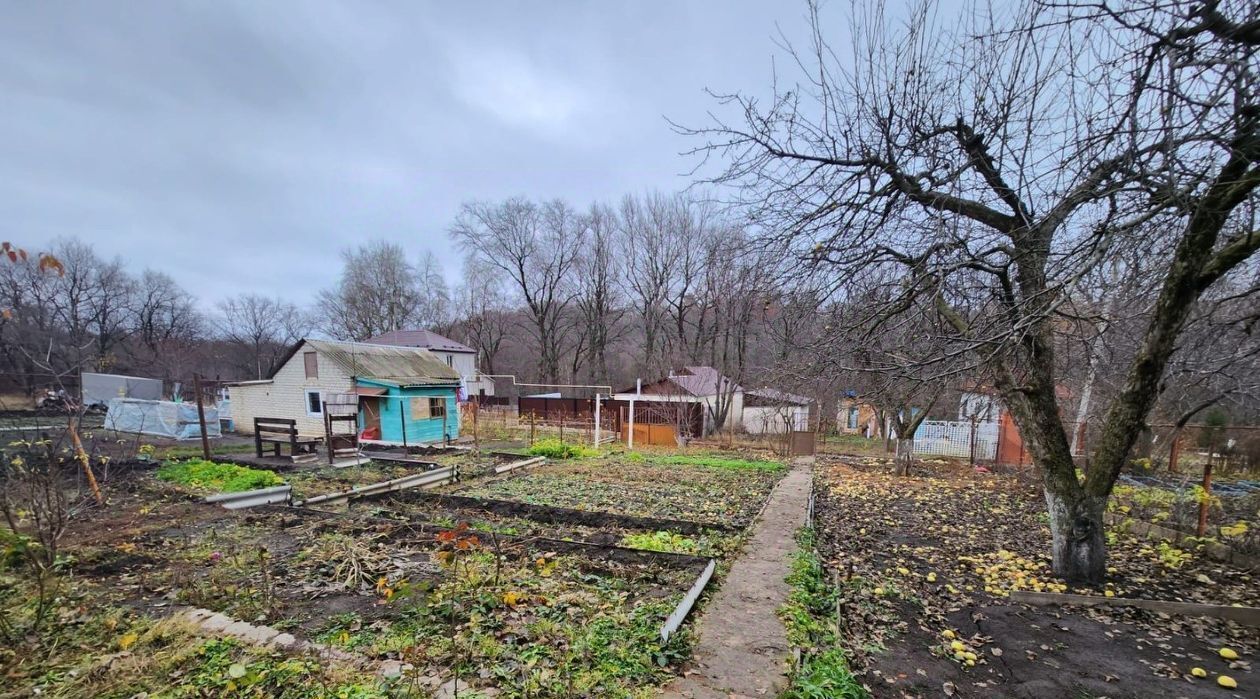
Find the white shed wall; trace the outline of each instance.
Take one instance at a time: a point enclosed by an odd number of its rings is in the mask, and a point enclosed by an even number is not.
[[[788,420],[791,420],[792,430],[809,430],[809,408],[805,406],[788,406],[780,407],[746,406],[743,410],[742,424],[745,431],[751,434],[783,433]]]
[[[329,400],[332,394],[353,392],[353,379],[333,362],[320,357],[318,361],[318,379],[307,379],[305,375],[304,353],[308,350],[304,346],[280,369],[269,383],[256,383],[229,387],[234,429],[239,433],[252,434],[254,417],[295,419],[300,432],[308,434],[324,434],[323,415],[308,415],[306,391],[310,389],[322,391],[322,400]]]

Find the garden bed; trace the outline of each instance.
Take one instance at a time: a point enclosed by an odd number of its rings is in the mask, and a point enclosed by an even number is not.
[[[320,465],[283,465],[272,470],[196,460],[178,464],[114,463],[97,470],[109,504],[78,511],[62,543],[67,556],[64,598],[73,605],[46,643],[24,652],[0,651],[0,669],[12,686],[53,696],[125,696],[162,690],[170,673],[213,695],[251,686],[268,695],[302,697],[375,697],[413,681],[459,678],[473,687],[498,689],[501,696],[641,696],[668,679],[688,654],[691,640],[687,628],[662,645],[660,627],[712,557],[734,551],[741,538],[718,522],[714,528],[690,528],[684,523],[598,511],[600,499],[565,510],[514,502],[497,503],[409,491],[365,498],[324,510],[276,505],[231,512],[200,501],[212,491],[245,489],[282,480],[304,496],[338,491],[416,472],[414,465],[385,462],[339,469]],[[276,651],[265,652],[160,621],[172,610],[189,606],[205,609],[349,652],[368,664],[334,671]],[[628,462],[647,480],[647,470],[683,469],[679,481],[697,501],[692,508],[661,508],[685,513],[716,512],[749,518],[761,503],[743,502],[737,511],[698,501],[721,500],[735,487],[767,492],[778,474],[774,469],[727,469]],[[0,602],[12,609],[25,609],[18,580],[0,570]],[[267,684],[272,674],[320,684],[301,691]],[[382,660],[404,669],[401,677],[385,682],[373,673]],[[221,677],[222,664],[245,667],[241,676]],[[467,454],[434,454],[432,459],[468,459]],[[109,680],[112,667],[132,675]],[[579,467],[570,478],[596,477]]]
[[[648,456],[632,453],[596,458],[584,458],[549,462],[514,477],[447,487],[444,492],[470,497],[520,502],[533,505],[595,511],[646,518],[680,520],[708,525],[746,526],[761,508],[774,485],[783,473],[783,466],[775,462],[755,461],[708,455],[666,456]]]

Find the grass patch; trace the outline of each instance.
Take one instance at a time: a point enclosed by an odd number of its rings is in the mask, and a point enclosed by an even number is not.
[[[511,697],[588,696],[633,699],[656,695],[656,688],[672,676],[672,670],[690,654],[690,634],[681,632],[662,645],[658,630],[679,600],[681,592],[654,600],[635,595],[643,581],[612,573],[584,570],[582,560],[563,557],[505,561],[501,570],[490,553],[479,550],[443,565],[446,575],[437,582],[387,581],[393,612],[385,622],[368,623],[352,613],[334,617],[316,639],[373,658],[398,656],[425,669],[436,668],[478,686],[492,686]]]
[[[758,470],[775,472],[782,471],[787,467],[781,462],[756,459],[740,458],[710,454],[688,455],[649,455],[635,452],[626,456],[630,461],[641,461],[664,465],[698,466],[727,469],[744,470]]]
[[[578,444],[566,442],[553,438],[549,438],[538,441],[528,448],[527,453],[533,456],[541,456],[553,459],[564,459],[587,458],[601,455],[599,450]]]
[[[163,465],[156,474],[159,479],[180,484],[199,491],[222,492],[241,492],[281,485],[284,481],[274,471],[255,469],[234,464],[225,464],[196,459],[184,461],[171,461]]]
[[[802,650],[800,664],[793,670],[790,688],[781,696],[787,699],[866,699],[869,695],[850,670],[847,656],[836,630],[834,617],[837,592],[826,580],[825,570],[816,554],[813,528],[802,528],[798,534],[799,549],[793,558],[791,570],[786,580],[791,587],[788,600],[778,612],[784,622],[789,642]]]

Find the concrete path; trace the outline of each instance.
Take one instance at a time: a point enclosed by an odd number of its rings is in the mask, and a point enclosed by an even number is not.
[[[741,558],[737,560],[715,596],[710,601],[698,625],[699,641],[694,651],[691,674],[674,681],[664,689],[663,696],[669,699],[729,699],[733,697],[775,697],[786,687],[785,669],[789,651],[784,629],[776,613],[786,600],[789,590],[785,580],[790,568],[790,558],[796,549],[795,532],[805,524],[810,489],[812,457],[794,459],[791,469],[773,491]]]

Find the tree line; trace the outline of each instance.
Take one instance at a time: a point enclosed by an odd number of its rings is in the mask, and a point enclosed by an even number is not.
[[[65,264],[63,276],[42,274],[29,259],[1,267],[0,370],[7,378],[5,389],[30,392],[89,370],[187,381],[194,372],[231,381],[267,377],[292,343],[308,335],[360,342],[390,330],[426,328],[465,343],[478,352],[480,369],[487,374],[512,374],[532,383],[630,386],[636,378],[656,379],[681,365],[712,365],[737,382],[796,383],[788,388],[817,390],[811,379],[781,370],[806,339],[818,299],[816,290],[784,284],[783,258],[752,245],[750,233],[706,201],[683,194],[650,193],[580,210],[561,200],[534,202],[519,198],[464,204],[448,231],[465,256],[454,276],[431,251],[410,259],[400,243],[377,239],[342,252],[340,273],[308,303],[242,291],[209,307],[166,272],[148,269],[132,272],[121,257],[107,257],[82,240],[60,240],[46,251]]]

